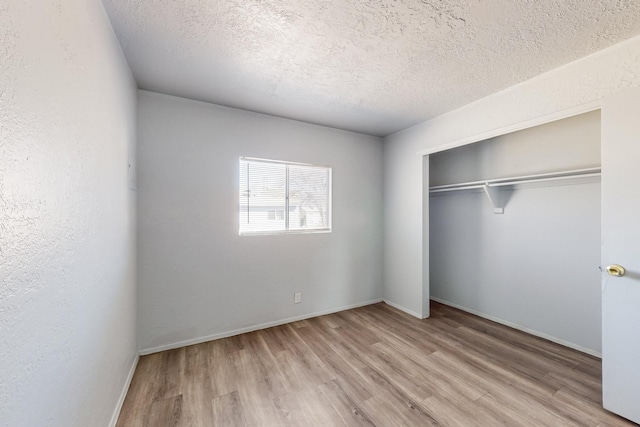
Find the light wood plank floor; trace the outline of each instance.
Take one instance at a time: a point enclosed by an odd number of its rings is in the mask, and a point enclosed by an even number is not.
[[[432,303],[432,318],[419,320],[382,303],[224,339],[141,357],[121,413],[118,426],[392,426],[615,426],[636,425],[601,409],[601,364],[598,359],[437,303]]]

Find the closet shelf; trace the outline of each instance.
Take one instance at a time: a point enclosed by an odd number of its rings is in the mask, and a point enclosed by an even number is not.
[[[596,176],[600,176],[601,172],[601,167],[588,168],[548,173],[502,178],[443,185],[429,187],[429,194],[455,191],[475,189],[483,189],[494,208],[494,213],[503,213],[505,208],[501,205],[498,191],[500,187],[510,186],[527,183],[557,181],[583,178]]]

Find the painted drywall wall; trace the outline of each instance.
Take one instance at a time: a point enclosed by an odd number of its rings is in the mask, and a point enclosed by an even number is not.
[[[494,215],[492,206],[484,193],[475,190],[435,193],[430,197],[429,221],[430,235],[430,290],[432,298],[488,316],[594,354],[601,353],[600,228],[600,187],[598,179],[588,179],[529,184],[502,190],[500,195],[506,207],[503,215]],[[600,166],[600,113],[596,111],[431,155],[430,182],[436,185]]]
[[[563,170],[574,170],[584,168],[600,167],[600,110],[590,112],[504,135],[430,155],[430,164],[429,185],[434,186],[496,178],[555,172]]]
[[[428,269],[429,255],[423,251],[422,232],[423,225],[422,204],[423,193],[422,162],[417,152],[435,151],[496,136],[514,127],[521,129],[542,123],[555,117],[568,116],[574,111],[585,111],[586,106],[600,101],[603,97],[630,87],[640,86],[640,36],[576,61],[399,133],[384,139],[384,298],[411,311],[420,313],[421,296],[429,292]]]
[[[4,1],[0,7],[0,118],[0,426],[108,426],[137,356],[136,348],[135,193],[128,188],[128,156],[135,151],[135,85],[100,1],[77,0],[49,1]]]
[[[138,100],[139,138],[138,164],[139,319],[139,340],[141,351],[146,352],[213,338],[263,325],[380,300],[382,293],[382,144],[379,138],[144,91],[140,91]],[[333,194],[332,233],[259,236],[238,236],[239,176],[239,156],[265,158],[332,166]],[[294,304],[294,292],[302,292],[302,303]]]
[[[428,311],[424,311],[422,302],[424,294],[428,294],[428,273],[424,282],[422,275],[423,237],[422,216],[424,199],[422,194],[423,170],[423,157],[416,155],[416,148],[412,144],[400,142],[392,136],[385,139],[383,161],[384,175],[383,189],[384,199],[383,231],[384,249],[383,274],[383,294],[386,302],[419,318],[428,317]],[[397,209],[400,205],[404,209]]]

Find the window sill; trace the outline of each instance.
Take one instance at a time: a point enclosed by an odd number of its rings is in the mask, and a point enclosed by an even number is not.
[[[288,230],[266,231],[262,231],[240,232],[239,235],[242,236],[258,236],[281,235],[285,235],[308,234],[313,234],[330,233],[333,231],[329,228],[325,229],[301,230]]]

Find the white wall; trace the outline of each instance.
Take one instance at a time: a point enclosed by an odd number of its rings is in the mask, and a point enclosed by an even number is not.
[[[503,215],[494,215],[492,206],[483,192],[476,190],[435,193],[430,197],[429,223],[430,229],[430,289],[432,298],[493,318],[594,354],[601,353],[600,240],[600,185],[596,178],[529,184],[502,190],[500,195],[506,207]],[[432,155],[430,180],[433,185],[600,166],[600,114],[596,111]]]
[[[144,353],[221,336],[262,325],[379,300],[382,295],[382,144],[379,138],[148,92],[140,91],[138,101],[139,135],[139,205],[139,345]],[[328,165],[333,168],[333,229],[332,233],[267,236],[238,236],[238,169],[240,156],[245,156]],[[293,292],[302,292],[302,304],[293,304]]]
[[[428,254],[423,251],[422,231],[423,227],[422,202],[423,195],[422,174],[422,160],[416,152],[450,148],[455,145],[477,141],[502,134],[515,128],[521,129],[578,111],[585,111],[585,105],[598,102],[605,96],[640,84],[640,36],[627,41],[549,72],[399,133],[386,137],[384,143],[384,225],[384,298],[423,316],[428,314],[424,307],[420,307],[423,295],[429,292],[428,269]]]
[[[431,167],[429,178],[431,186],[532,174],[536,174],[596,167],[601,167],[600,125],[600,110],[590,112],[563,119],[467,145],[429,155]]]
[[[108,426],[136,358],[135,219],[135,193],[128,188],[127,175],[128,152],[134,153],[136,88],[100,1],[75,0],[53,1],[26,0],[5,2],[0,7],[0,37],[1,47],[0,73],[0,426]]]

